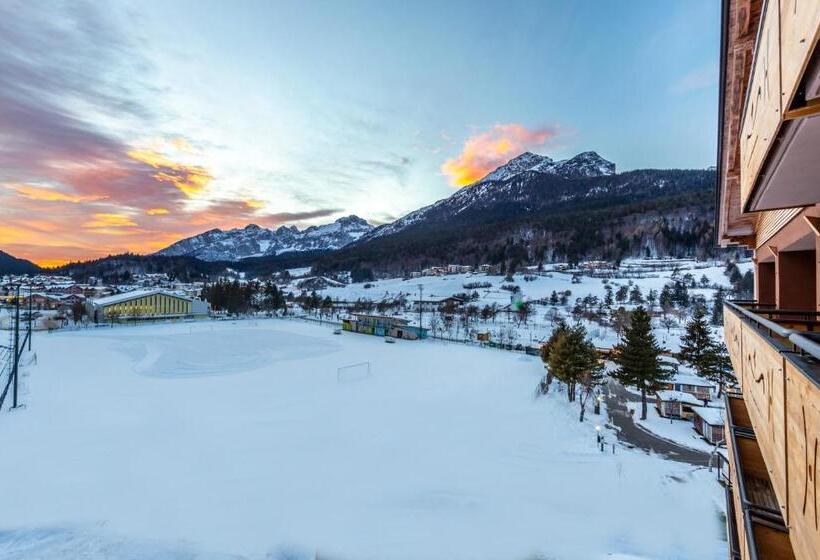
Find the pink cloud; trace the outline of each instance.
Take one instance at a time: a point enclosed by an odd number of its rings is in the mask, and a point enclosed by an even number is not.
[[[496,168],[523,152],[543,145],[558,134],[556,127],[543,127],[530,129],[522,124],[496,124],[489,130],[467,138],[459,155],[444,162],[441,168],[442,173],[448,177],[451,185],[460,187],[474,183]]]

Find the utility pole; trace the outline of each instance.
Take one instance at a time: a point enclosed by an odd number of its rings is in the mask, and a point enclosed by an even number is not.
[[[30,353],[32,346],[32,299],[33,283],[30,283],[29,286],[28,311],[28,350]]]
[[[419,294],[418,306],[419,308],[419,332],[420,334],[423,327],[422,319],[423,307],[423,303],[422,299],[423,293],[423,284],[418,284]]]
[[[13,369],[12,373],[13,377],[13,399],[12,408],[17,408],[18,404],[18,380],[19,358],[20,353],[19,344],[20,305],[20,285],[18,284],[16,288],[15,307],[15,323],[13,357]]]

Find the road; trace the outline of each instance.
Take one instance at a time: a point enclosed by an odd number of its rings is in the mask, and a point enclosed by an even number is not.
[[[608,390],[605,400],[609,414],[610,422],[618,428],[618,440],[634,446],[647,452],[657,453],[671,460],[687,463],[697,466],[709,466],[709,453],[688,448],[653,434],[636,425],[626,405],[629,400],[630,395],[622,385],[612,379],[608,385]]]

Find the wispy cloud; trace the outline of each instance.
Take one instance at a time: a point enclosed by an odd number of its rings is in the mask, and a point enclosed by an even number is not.
[[[669,92],[676,95],[680,95],[713,87],[718,83],[718,68],[716,64],[709,64],[694,69],[684,74],[669,87]]]
[[[557,135],[557,127],[542,127],[530,129],[520,124],[497,124],[490,129],[470,137],[465,142],[459,155],[445,161],[441,168],[442,173],[447,176],[451,185],[458,187],[466,186],[480,179],[493,170],[524,151],[542,146]]]

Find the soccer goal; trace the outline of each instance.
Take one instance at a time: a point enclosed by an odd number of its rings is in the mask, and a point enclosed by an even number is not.
[[[337,382],[348,382],[357,381],[369,378],[371,375],[371,363],[368,361],[344,366],[337,368]]]

